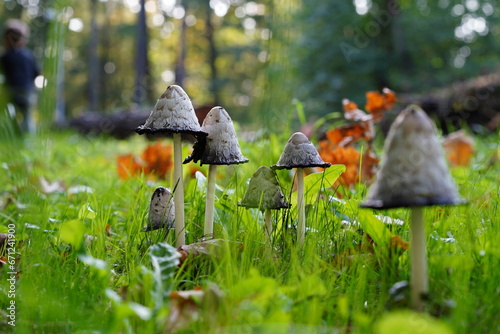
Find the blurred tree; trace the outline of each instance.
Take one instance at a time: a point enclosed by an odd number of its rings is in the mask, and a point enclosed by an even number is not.
[[[51,69],[62,59],[65,71],[64,91],[66,108],[73,116],[93,108],[106,112],[127,109],[135,102],[142,102],[142,108],[149,109],[167,84],[181,83],[196,105],[221,103],[234,119],[248,124],[258,118],[267,126],[283,123],[276,131],[282,131],[293,108],[292,98],[302,101],[310,119],[341,108],[341,98],[348,97],[363,106],[365,92],[389,86],[399,93],[422,92],[495,69],[498,62],[496,55],[500,50],[496,37],[500,33],[498,9],[491,0],[441,0],[437,1],[357,0],[348,1],[292,0],[152,0],[26,1],[6,0],[0,10],[0,18],[21,17],[30,23],[32,30],[30,45],[43,63],[50,64]],[[59,22],[59,28],[50,31],[65,39],[58,44],[49,43],[49,26],[51,22]]]
[[[180,21],[180,28],[179,47],[179,51],[176,58],[175,69],[175,82],[182,87],[184,84],[184,80],[186,76],[186,60],[187,54],[186,49],[187,39],[186,35],[187,25],[187,14]],[[185,12],[188,12],[187,2],[184,2],[183,4]]]
[[[99,30],[97,24],[96,19],[98,15],[97,10],[97,0],[90,0],[90,5],[89,9],[90,13],[90,30],[89,53],[89,72],[88,86],[89,94],[89,107],[91,111],[95,111],[99,110],[98,105],[98,93],[100,89],[100,77],[99,58],[98,54]]]
[[[140,10],[138,14],[137,27],[135,65],[135,83],[133,97],[133,102],[140,107],[144,102],[148,101],[150,96],[149,74],[148,45],[148,32],[146,22],[145,0],[140,0]]]
[[[422,92],[473,76],[495,70],[499,62],[495,56],[500,46],[490,31],[498,29],[498,16],[493,15],[497,10],[489,0],[450,1],[444,0],[433,2],[422,0],[416,2],[391,0],[360,0],[337,2],[311,0],[302,2],[302,9],[296,13],[296,20],[301,25],[302,37],[291,53],[297,55],[297,80],[303,83],[297,97],[305,102],[307,110],[312,114],[321,115],[341,109],[341,99],[346,97],[364,105],[364,92],[389,86],[398,92]]]

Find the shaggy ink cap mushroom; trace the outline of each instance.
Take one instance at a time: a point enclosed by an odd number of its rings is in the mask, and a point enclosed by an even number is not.
[[[150,114],[144,125],[139,126],[135,131],[140,134],[149,133],[189,133],[198,137],[208,135],[202,131],[192,104],[186,92],[179,85],[170,85],[160,97]]]
[[[289,203],[285,200],[278,181],[275,172],[266,166],[261,166],[252,176],[249,182],[248,188],[242,200],[237,205],[249,208],[258,208],[261,210],[289,208],[290,207]]]
[[[391,126],[384,147],[381,166],[377,174],[376,180],[369,190],[366,200],[362,203],[361,207],[377,209],[384,209],[400,207],[413,207],[437,205],[452,205],[463,204],[464,200],[459,197],[456,187],[451,177],[442,147],[439,141],[434,123],[420,107],[415,105],[411,105],[400,113]]]
[[[194,160],[194,162],[200,161],[200,165],[206,164],[215,165],[226,165],[246,163],[248,160],[241,152],[236,134],[231,117],[223,107],[218,106],[211,109],[204,120],[201,129],[209,135],[205,138],[198,138],[197,144],[195,143],[192,155],[187,158],[184,163]]]
[[[169,189],[164,187],[158,187],[154,192],[152,196],[150,204],[149,211],[148,221],[146,226],[143,231],[150,231],[159,229],[164,228],[174,228],[175,210],[173,196]]]
[[[286,144],[277,164],[271,166],[272,169],[286,169],[299,168],[318,167],[327,168],[331,166],[331,164],[323,161],[315,147],[305,135],[300,132],[296,132],[291,136]]]

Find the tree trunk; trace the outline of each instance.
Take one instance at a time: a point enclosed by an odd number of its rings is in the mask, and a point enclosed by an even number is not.
[[[91,111],[98,111],[99,85],[99,70],[98,47],[99,32],[96,20],[97,12],[97,0],[90,0],[90,14],[91,18],[90,25],[89,58],[89,77],[88,81],[89,97],[89,107]]]
[[[140,9],[138,17],[137,32],[136,65],[135,63],[136,74],[133,101],[137,106],[141,106],[148,97],[149,93],[149,86],[148,82],[149,76],[148,49],[148,39],[146,21],[145,4],[145,0],[140,0]]]
[[[185,4],[184,7],[186,14],[182,20],[180,30],[179,49],[179,53],[176,60],[175,73],[175,80],[177,85],[183,87],[184,83],[184,80],[186,76],[185,62],[187,54],[186,53],[186,31],[187,27],[186,20],[187,12],[188,8]]]
[[[212,11],[209,5],[209,3],[207,0],[206,13],[206,37],[208,41],[209,45],[208,57],[208,61],[210,68],[210,92],[213,97],[213,105],[220,105],[220,99],[218,83],[218,75],[217,71],[216,62],[218,55],[218,51],[215,44],[214,37],[214,28],[212,22]]]
[[[100,38],[102,64],[105,64],[110,61],[110,50],[112,50],[111,40],[112,28],[110,24],[109,20],[105,20],[102,27],[101,32],[101,40]],[[112,110],[116,107],[110,103],[109,98],[110,94],[107,92],[113,89],[110,89],[111,85],[110,79],[113,74],[107,72],[102,76],[100,77],[100,81],[101,105],[104,110]],[[104,4],[105,8],[105,17],[109,17],[114,10],[116,10],[114,2],[109,1]]]

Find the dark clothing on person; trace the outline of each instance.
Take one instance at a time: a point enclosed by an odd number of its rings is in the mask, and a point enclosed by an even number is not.
[[[7,85],[13,89],[25,90],[30,91],[34,89],[34,80],[40,73],[37,63],[33,54],[29,49],[25,48],[15,49],[7,50],[1,58],[1,62]]]
[[[34,103],[34,98],[35,89],[34,80],[40,73],[36,60],[31,50],[24,48],[8,49],[0,58],[0,64],[5,78],[5,82],[8,89],[11,101],[19,112],[23,115],[23,121],[21,125],[23,131],[33,131],[33,123],[31,115],[31,109]]]

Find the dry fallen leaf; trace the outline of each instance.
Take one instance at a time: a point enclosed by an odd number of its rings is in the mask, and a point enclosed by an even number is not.
[[[141,158],[146,164],[145,169],[145,173],[149,174],[153,174],[159,177],[159,178],[166,179],[168,174],[173,167],[172,153],[173,151],[172,146],[165,144],[160,141],[153,145],[149,145],[142,153]]]
[[[367,102],[365,108],[369,113],[366,113],[358,108],[357,104],[347,99],[342,100],[345,118],[354,122],[336,128],[326,132],[325,135],[326,139],[319,142],[319,152],[322,159],[326,162],[334,164],[342,164],[346,166],[346,170],[341,176],[339,180],[341,184],[349,186],[361,181],[367,183],[371,181],[376,172],[379,160],[371,148],[372,142],[375,136],[374,123],[378,122],[384,117],[384,113],[392,109],[396,101],[395,92],[385,87],[382,92],[366,92]],[[361,140],[365,140],[367,148],[362,155],[353,145]]]
[[[365,106],[366,111],[370,113],[373,117],[373,122],[378,122],[383,119],[385,112],[392,109],[396,101],[396,96],[394,92],[388,88],[383,88],[382,94],[377,91],[370,91],[366,93],[367,102]]]
[[[359,122],[347,124],[326,132],[325,136],[329,140],[332,145],[337,146],[349,146],[360,140],[364,140],[371,141],[374,136],[373,129],[370,122]]]
[[[452,166],[464,166],[466,167],[470,165],[472,157],[475,151],[473,138],[467,135],[463,129],[458,131],[454,132],[445,137],[443,144],[446,154]]]
[[[357,104],[347,99],[342,100],[344,112],[344,118],[348,120],[357,121],[371,121],[372,117],[372,115],[366,113],[358,108]]]
[[[124,155],[116,157],[118,168],[118,176],[122,179],[126,179],[138,174],[140,174],[143,169],[143,167],[132,154],[128,154]]]
[[[131,154],[119,155],[116,159],[118,167],[117,171],[120,178],[125,179],[144,173],[153,176],[155,176],[161,179],[167,179],[169,173],[173,167],[172,146],[159,141],[154,144],[147,146],[142,153],[141,156],[142,161],[133,155]]]
[[[326,150],[322,149],[320,144],[319,153],[324,162],[328,162],[332,164],[342,164],[346,166],[346,171],[342,173],[339,179],[340,183],[344,185],[353,185],[359,181],[359,173],[358,175],[360,160],[360,153],[353,147],[342,147],[340,146],[333,149],[328,149]]]
[[[200,288],[195,288],[194,290],[180,291],[173,291],[170,295],[170,313],[168,318],[167,333],[173,333],[181,331],[187,327],[193,322],[199,319],[203,313],[211,317],[220,304],[223,294],[217,287],[212,285],[203,290]]]

